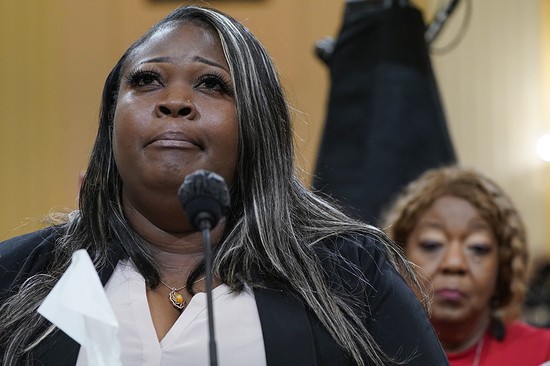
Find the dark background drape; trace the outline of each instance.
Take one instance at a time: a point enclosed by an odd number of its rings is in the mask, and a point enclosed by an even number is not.
[[[456,162],[456,157],[449,134],[430,59],[424,39],[425,26],[420,13],[416,8],[393,6],[386,9],[358,8],[348,5],[334,49],[327,62],[330,69],[331,83],[326,123],[321,143],[313,184],[313,188],[329,195],[340,202],[349,213],[375,225],[383,208],[403,186],[427,169]]]

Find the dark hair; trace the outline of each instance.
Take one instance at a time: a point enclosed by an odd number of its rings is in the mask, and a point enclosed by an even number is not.
[[[22,349],[28,351],[52,330],[34,334],[44,326],[44,319],[35,314],[23,297],[32,293],[38,305],[63,272],[76,249],[86,248],[99,269],[106,266],[113,251],[131,259],[151,287],[158,285],[160,279],[158,267],[146,243],[132,228],[124,216],[121,198],[122,183],[113,157],[112,136],[113,118],[121,76],[128,61],[140,46],[159,30],[191,22],[218,35],[228,64],[234,85],[239,134],[239,153],[236,176],[231,188],[231,210],[226,219],[225,231],[216,248],[213,266],[214,273],[235,291],[241,291],[245,282],[252,287],[267,285],[253,273],[269,274],[272,280],[285,284],[298,294],[335,339],[360,366],[368,363],[367,358],[379,365],[390,362],[369,334],[360,317],[354,310],[357,305],[346,296],[331,289],[315,250],[317,244],[326,239],[356,233],[376,235],[385,246],[389,260],[406,275],[413,276],[405,261],[381,231],[349,218],[336,208],[304,187],[295,172],[291,118],[286,100],[272,61],[260,42],[239,22],[216,10],[191,6],[178,8],[155,25],[127,50],[108,76],[103,92],[98,133],[80,193],[80,214],[66,225],[66,232],[56,244],[55,259],[47,274],[35,276],[22,287],[19,293],[2,306],[4,313],[9,314],[11,325],[5,327],[0,319],[0,328],[9,340],[1,340],[10,344],[9,354],[4,356],[5,362],[13,360]],[[21,324],[31,318],[32,326],[22,330]],[[334,260],[344,260],[334,253]],[[201,268],[197,267],[189,282]]]

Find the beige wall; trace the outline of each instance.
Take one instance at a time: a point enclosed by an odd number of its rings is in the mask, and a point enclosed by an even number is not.
[[[542,76],[550,66],[542,56],[548,49],[548,0],[539,1],[501,0],[472,1],[472,16],[464,40],[448,54],[433,56],[434,66],[442,94],[453,139],[461,162],[481,169],[502,185],[519,208],[527,226],[530,242],[536,255],[549,253],[549,224],[548,199],[550,179],[550,165],[537,158],[535,147],[538,137],[545,133],[550,133],[550,116],[548,112],[548,97],[543,97],[543,90],[549,86]],[[465,6],[469,0],[463,0],[436,43],[437,48],[449,43],[457,33],[465,13]],[[432,0],[427,8],[439,2]],[[541,10],[546,5],[546,11]]]
[[[542,118],[544,122],[546,133],[550,133],[550,0],[542,0],[540,5],[541,23],[541,35],[539,43],[541,51],[541,75],[540,79],[542,84],[541,102],[542,106]],[[546,254],[550,257],[550,222],[549,218],[550,214],[550,163],[546,163],[544,177],[546,197],[545,204],[547,214],[542,226],[546,227],[545,245],[543,247]]]
[[[84,171],[95,132],[101,89],[106,75],[128,45],[157,20],[177,5],[178,1],[123,0],[26,1],[0,0],[0,203],[0,240],[33,229],[35,225],[14,229],[25,222],[35,222],[50,210],[75,207],[79,171]],[[479,167],[491,175],[508,190],[526,218],[531,238],[537,250],[545,250],[550,233],[547,227],[550,196],[548,169],[533,154],[533,140],[543,131],[550,132],[549,94],[548,49],[548,28],[549,0],[475,0],[471,25],[463,42],[451,53],[433,58],[453,138],[462,162]],[[299,161],[306,170],[311,170],[322,127],[328,83],[327,69],[313,57],[312,46],[320,36],[336,34],[344,1],[326,0],[270,0],[220,1],[209,2],[243,21],[267,46],[279,68],[290,98],[297,111],[295,121],[300,152]],[[438,42],[440,46],[452,37],[463,10],[459,8]],[[425,16],[428,20],[440,2],[435,0],[417,0],[426,9]]]

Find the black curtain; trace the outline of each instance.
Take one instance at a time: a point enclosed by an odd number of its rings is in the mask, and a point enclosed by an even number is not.
[[[457,162],[447,126],[424,37],[425,26],[419,11],[411,6],[393,6],[384,9],[347,5],[344,21],[332,53],[326,61],[330,69],[331,81],[327,117],[316,168],[313,187],[339,201],[354,216],[375,224],[382,210],[402,187],[427,169]]]

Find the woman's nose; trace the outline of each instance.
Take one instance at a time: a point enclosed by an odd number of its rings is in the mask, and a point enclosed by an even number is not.
[[[462,274],[467,272],[468,266],[467,259],[462,247],[461,243],[451,243],[446,249],[444,257],[442,261],[442,270],[447,273],[451,273]]]
[[[190,99],[183,96],[181,92],[177,94],[175,93],[169,93],[161,100],[157,104],[155,108],[155,112],[158,118],[169,117],[183,117],[192,118],[194,114],[195,110],[195,106]]]

